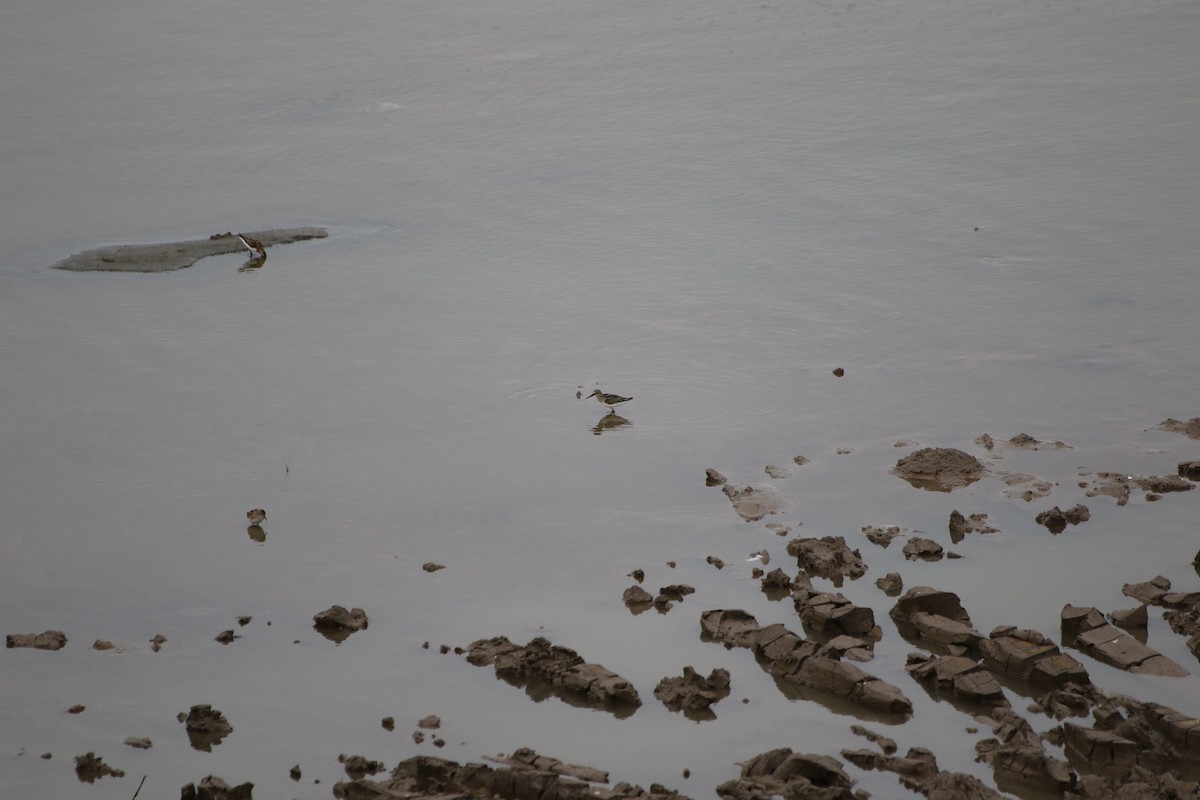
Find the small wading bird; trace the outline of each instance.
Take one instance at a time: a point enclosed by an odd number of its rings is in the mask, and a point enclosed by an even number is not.
[[[766,549],[760,551],[751,553],[746,560],[749,562],[758,562],[765,566],[770,563],[770,556]]]
[[[615,413],[615,407],[634,399],[630,397],[624,397],[614,394],[605,393],[597,389],[587,398],[596,397],[600,404],[610,409],[610,413]]]
[[[250,510],[245,514],[251,525],[260,525],[267,520],[267,516],[265,510],[258,508]]]
[[[265,247],[262,242],[246,235],[240,233],[235,235],[247,249],[258,259],[265,260],[266,256]]]

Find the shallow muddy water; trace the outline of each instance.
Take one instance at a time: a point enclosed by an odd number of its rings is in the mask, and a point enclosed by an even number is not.
[[[704,798],[737,773],[736,762],[775,746],[828,754],[864,744],[848,728],[863,719],[901,744],[932,748],[942,767],[993,778],[975,759],[971,715],[928,694],[902,671],[908,651],[873,580],[887,573],[960,594],[979,631],[1011,623],[1055,638],[1063,604],[1130,608],[1120,586],[1163,574],[1181,591],[1195,590],[1197,492],[1116,503],[1082,496],[1080,472],[1174,473],[1176,462],[1200,458],[1200,443],[1153,426],[1200,415],[1196,307],[1200,8],[1187,2],[999,3],[459,2],[124,4],[120,7],[32,5],[0,11],[0,385],[0,600],[7,634],[63,629],[63,651],[0,650],[0,795],[104,798],[165,797],[209,774],[255,783],[260,797],[329,797],[344,752],[395,762],[421,752],[467,761],[523,747]],[[827,698],[786,696],[744,651],[700,641],[701,611],[734,607],[801,631],[790,601],[768,602],[743,559],[764,546],[789,573],[788,538],[844,535],[871,569],[839,590],[874,611],[885,633],[867,670],[900,687],[916,706],[907,726],[877,720]],[[439,648],[503,634],[520,643],[540,634],[632,680],[644,705],[626,718],[530,696]],[[329,239],[271,248],[261,268],[240,272],[243,256],[218,256],[166,274],[65,273],[48,266],[84,248],[310,224],[328,228]],[[889,474],[904,440],[971,451],[995,471],[1031,472],[1058,485],[1033,503],[1007,498],[995,475],[948,494],[918,490]],[[963,559],[925,564],[868,543],[860,527],[895,523],[947,545],[951,510],[986,512],[1002,531],[953,546]],[[667,711],[651,696],[655,683],[687,666],[730,669],[733,693],[701,724]],[[1200,715],[1200,678],[1138,678],[1077,655],[1101,687]],[[711,466],[737,482],[773,484],[789,503],[784,514],[744,523],[703,474]],[[649,588],[685,582],[698,590],[666,614],[631,615],[620,600],[639,567]],[[209,754],[192,749],[175,714],[202,702],[223,711],[235,731]],[[312,629],[312,616],[333,604],[366,609],[371,626],[336,646]],[[1039,510],[1085,502],[1093,518],[1054,537],[1033,521]],[[1200,665],[1152,608],[1148,644],[1199,674]],[[973,440],[982,433],[1066,441],[1073,449],[984,451]],[[93,750],[127,777],[77,782],[71,757]],[[847,770],[876,796],[907,796],[890,775]],[[442,750],[409,736],[429,713],[442,717]],[[588,395],[595,387],[635,398],[613,419]],[[266,508],[265,541],[247,536],[245,511]],[[154,740],[147,752],[123,746],[130,735]],[[791,466],[791,477],[768,479],[765,465]],[[243,637],[225,646],[212,638],[231,627]],[[94,639],[112,640],[123,652],[94,652]]]

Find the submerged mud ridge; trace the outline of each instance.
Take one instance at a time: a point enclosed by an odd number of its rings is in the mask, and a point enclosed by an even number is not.
[[[203,258],[248,251],[234,234],[227,232],[204,239],[152,244],[118,245],[96,248],[73,255],[53,265],[57,270],[80,271],[137,272],[146,273],[170,271],[187,268]],[[264,246],[268,247],[327,237],[329,231],[318,227],[301,227],[244,232],[246,236],[259,240]]]

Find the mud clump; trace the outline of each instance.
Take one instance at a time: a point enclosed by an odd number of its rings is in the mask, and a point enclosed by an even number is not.
[[[854,782],[846,773],[840,761],[830,756],[794,753],[790,748],[781,748],[760,754],[743,763],[740,778],[716,786],[717,795],[726,800],[758,800],[773,797],[782,797],[804,800],[808,798],[824,800],[857,800],[852,790]]]
[[[500,636],[491,639],[478,640],[469,646],[466,656],[467,661],[476,666],[492,665],[499,677],[515,685],[529,685],[533,690],[539,683],[567,696],[582,700],[588,705],[601,707],[614,712],[625,712],[626,716],[642,704],[637,692],[629,681],[598,664],[586,663],[579,654],[568,648],[554,645],[542,637],[537,637],[524,646],[514,644],[505,637]]]
[[[1064,531],[1068,524],[1077,525],[1090,519],[1090,511],[1080,503],[1065,511],[1056,506],[1038,514],[1035,519],[1036,523],[1045,526],[1053,535]]]
[[[407,798],[414,800],[425,798],[471,797],[517,800],[523,798],[556,798],[562,800],[687,800],[685,796],[656,784],[647,789],[622,782],[610,788],[593,786],[608,783],[608,773],[593,768],[569,764],[522,747],[509,758],[492,759],[503,765],[496,768],[477,763],[462,764],[431,756],[419,756],[402,761],[385,781],[357,780],[351,783],[338,783],[333,788],[334,798]]]
[[[196,784],[188,784],[181,789],[181,800],[252,800],[253,783],[247,782],[237,786],[231,786],[222,779],[212,775],[208,775]]]
[[[715,469],[709,468],[706,471],[706,486],[710,487],[715,486],[723,485],[727,483],[727,478]]]
[[[25,647],[53,651],[61,649],[67,644],[67,638],[64,632],[59,630],[49,630],[39,634],[11,634],[6,636],[6,648],[13,648]]]
[[[1172,418],[1165,420],[1158,426],[1160,429],[1185,435],[1193,439],[1200,439],[1200,417],[1194,417],[1185,422]]]
[[[985,474],[985,467],[972,455],[953,448],[923,448],[900,459],[891,472],[917,487],[937,491],[948,491],[965,486],[977,480]]]
[[[1099,610],[1091,607],[1075,607],[1067,604],[1061,614],[1062,640],[1064,645],[1076,647],[1100,661],[1130,672],[1142,674],[1175,677],[1184,677],[1191,674],[1180,665],[1136,640],[1130,635],[1109,624]]]
[[[727,670],[719,668],[712,670],[707,678],[700,675],[690,666],[684,666],[682,676],[674,677],[664,677],[655,688],[654,695],[671,711],[681,711],[693,718],[705,718],[697,712],[708,712],[707,717],[714,718],[709,707],[730,694],[730,676]]]
[[[893,540],[904,533],[906,530],[898,526],[863,526],[861,530],[868,540],[877,545],[882,547],[887,548]]]
[[[951,512],[948,525],[948,529],[952,543],[957,544],[965,539],[966,534],[970,533],[991,534],[999,531],[988,523],[988,513],[977,513],[965,516],[956,509]]]
[[[849,549],[843,537],[828,536],[820,538],[797,538],[788,543],[786,550],[789,555],[796,557],[800,566],[813,575],[833,580],[838,587],[846,576],[853,580],[863,576],[868,569],[859,551]]]
[[[357,780],[367,775],[374,775],[385,770],[386,766],[381,761],[371,760],[359,755],[348,756],[344,754],[339,754],[338,761],[342,764],[347,775],[353,780]]]
[[[893,715],[904,716],[911,714],[912,704],[899,689],[851,664],[840,660],[840,649],[804,639],[779,624],[762,627],[753,616],[740,609],[708,610],[701,615],[702,638],[723,643],[728,647],[746,647],[754,652],[763,668],[778,680],[845,698],[868,709]]]
[[[903,590],[903,581],[900,573],[888,573],[883,577],[876,580],[875,585],[889,596],[898,596]]]
[[[353,633],[368,628],[369,622],[364,610],[360,608],[355,608],[348,610],[336,604],[324,611],[313,616],[314,628],[328,639],[337,643],[344,641]]]
[[[940,561],[943,557],[944,551],[941,545],[930,539],[922,537],[911,537],[902,549],[906,560]]]
[[[125,776],[125,771],[109,766],[92,751],[75,757],[75,771],[78,778],[81,782],[92,783],[101,778],[109,776],[120,778]]]
[[[736,513],[747,522],[759,521],[766,516],[779,513],[785,509],[787,504],[777,489],[769,486],[725,483],[722,487],[722,491],[729,499]]]
[[[220,744],[225,737],[232,733],[233,728],[224,715],[207,704],[192,706],[188,713],[180,712],[176,719],[184,723],[192,748],[206,752],[211,752],[213,746]]]
[[[972,627],[971,619],[954,593],[936,590],[926,586],[919,586],[911,589],[902,596],[889,612],[902,636],[913,641],[925,640],[945,648],[951,655],[964,655],[975,652],[983,636]]]

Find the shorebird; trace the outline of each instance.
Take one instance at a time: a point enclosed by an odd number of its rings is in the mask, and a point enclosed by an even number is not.
[[[235,235],[247,249],[253,254],[255,258],[262,259],[266,259],[265,247],[262,242],[246,235],[240,233]]]
[[[266,511],[260,508],[252,509],[245,514],[251,525],[260,525],[267,520]]]
[[[770,563],[770,556],[767,550],[763,548],[763,550],[749,554],[749,558],[745,559],[749,562],[759,562],[764,566]]]
[[[614,394],[603,393],[600,389],[596,389],[588,398],[595,396],[600,404],[610,409],[610,413],[615,413],[615,407],[634,399],[630,397],[624,397]]]

